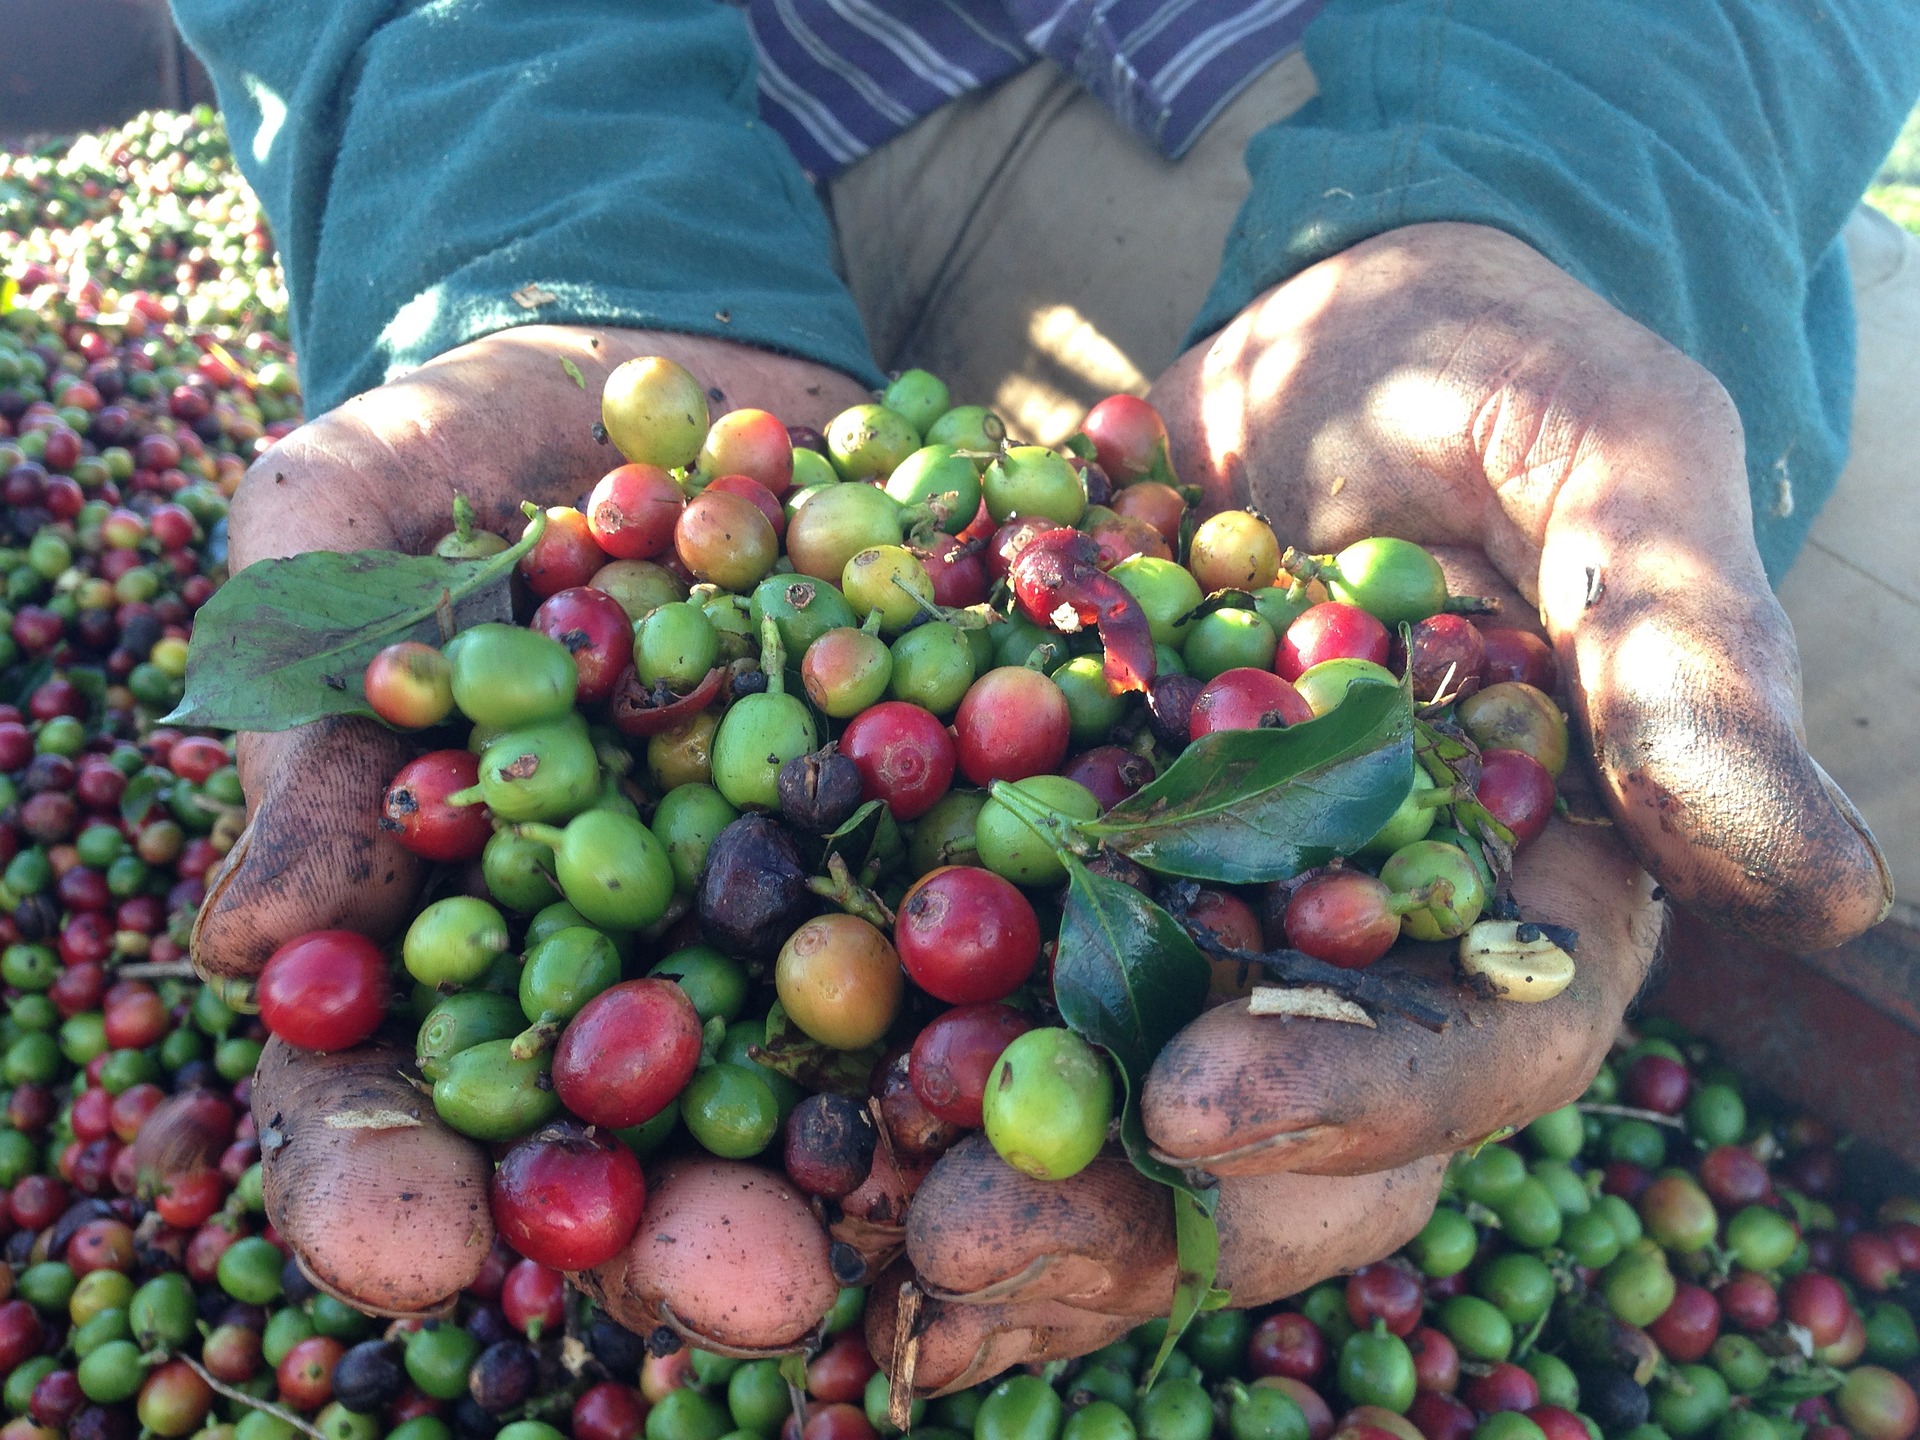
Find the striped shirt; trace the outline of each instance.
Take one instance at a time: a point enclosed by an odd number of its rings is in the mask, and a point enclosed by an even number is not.
[[[1143,140],[1171,159],[1180,156],[1219,111],[1273,62],[1292,49],[1323,0],[740,0],[748,13],[759,56],[760,110],[815,179],[831,176],[949,101],[1009,77],[1042,57],[1055,62]]]

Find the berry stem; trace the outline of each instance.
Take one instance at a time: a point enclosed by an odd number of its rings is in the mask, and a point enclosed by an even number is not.
[[[565,1024],[564,1020],[551,1011],[545,1011],[538,1021],[515,1037],[510,1046],[510,1056],[518,1062],[531,1059],[547,1050],[554,1044]]]
[[[547,824],[534,822],[524,822],[511,827],[516,837],[535,840],[557,851],[564,838],[564,831],[559,827]]]
[[[854,879],[844,858],[836,852],[828,858],[828,876],[810,876],[806,885],[811,892],[828,900],[847,913],[867,921],[883,931],[891,931],[896,917],[874,892]]]
[[[1392,893],[1386,903],[1387,911],[1397,916],[1403,916],[1413,911],[1425,908],[1434,903],[1437,897],[1442,904],[1451,899],[1451,885],[1444,881],[1436,881],[1412,890]],[[1445,895],[1437,895],[1436,886],[1444,887]]]
[[[252,1409],[271,1416],[314,1440],[328,1440],[323,1432],[293,1412],[221,1381],[208,1372],[198,1360],[179,1352],[172,1358],[178,1358],[203,1380],[214,1392]]]
[[[766,694],[781,695],[785,693],[785,652],[776,621],[771,614],[766,614],[761,622],[761,668],[766,680]]]

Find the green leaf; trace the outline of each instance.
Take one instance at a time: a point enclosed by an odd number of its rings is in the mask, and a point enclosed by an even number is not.
[[[137,773],[129,782],[122,794],[119,808],[123,819],[128,824],[141,824],[155,805],[164,801],[168,783],[162,772],[149,768]]]
[[[1152,1062],[1173,1034],[1200,1013],[1209,987],[1210,967],[1181,925],[1139,890],[1088,871],[1077,859],[1067,857],[1069,885],[1054,968],[1055,999],[1063,1019],[1079,1036],[1105,1049],[1115,1062],[1124,1090],[1119,1137],[1131,1161],[1142,1174],[1174,1190],[1178,1278],[1166,1341],[1147,1378],[1149,1385],[1187,1325],[1209,1303],[1218,1262],[1218,1236],[1213,1216],[1218,1190],[1193,1184],[1185,1172],[1154,1158],[1139,1111],[1138,1091]]]
[[[1761,1392],[1761,1399],[1772,1402],[1796,1403],[1801,1400],[1829,1393],[1839,1388],[1844,1376],[1831,1366],[1815,1365],[1800,1373],[1780,1376],[1769,1383]]]
[[[1205,1205],[1185,1188],[1177,1188],[1173,1196],[1177,1253],[1177,1281],[1166,1333],[1146,1381],[1149,1386],[1194,1318],[1204,1310],[1222,1307],[1228,1297],[1213,1287],[1219,1259],[1219,1233],[1210,1202]],[[1208,1191],[1210,1198],[1218,1192]]]
[[[837,854],[843,859],[854,876],[858,877],[875,853],[881,836],[883,820],[888,814],[886,804],[878,799],[864,803],[840,826],[824,838],[819,869],[824,869],[830,857]]]
[[[1200,1013],[1209,986],[1210,966],[1178,922],[1138,889],[1092,872],[1075,859],[1068,859],[1069,886],[1054,969],[1056,1000],[1063,1017],[1079,1035],[1106,1048],[1131,1075],[1142,1076],[1172,1034]]]
[[[1391,817],[1412,786],[1413,736],[1411,700],[1403,687],[1364,679],[1354,682],[1336,711],[1285,729],[1216,732],[1191,745],[1162,776],[1082,829],[1151,869],[1168,874],[1221,883],[1246,884],[1282,879],[1366,843]]]
[[[561,364],[564,371],[577,387],[584,391],[586,387],[586,383],[580,369],[570,358],[562,357]]]
[[[19,289],[18,280],[10,276],[0,282],[0,314],[10,313],[16,306]]]
[[[857,1099],[865,1099],[872,1070],[884,1051],[879,1043],[856,1051],[842,1051],[815,1041],[793,1023],[781,1003],[776,1000],[767,1012],[765,1045],[752,1047],[750,1056],[758,1063],[790,1079],[811,1092],[829,1092]]]
[[[458,561],[386,551],[316,552],[256,562],[230,578],[197,614],[189,651],[184,698],[164,722],[236,730],[279,731],[333,715],[369,715],[362,675],[371,657],[387,645],[410,639],[439,643],[456,603],[501,583],[545,527],[539,514],[520,543],[484,559]]]

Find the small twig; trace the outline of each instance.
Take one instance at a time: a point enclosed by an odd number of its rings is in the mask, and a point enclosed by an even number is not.
[[[1402,987],[1364,970],[1349,970],[1316,959],[1297,950],[1283,949],[1265,952],[1245,951],[1224,945],[1200,927],[1188,927],[1191,936],[1202,951],[1237,963],[1258,965],[1282,983],[1317,986],[1376,1011],[1397,1014],[1434,1033],[1443,1033],[1449,1018],[1444,1010],[1407,994]]]
[[[180,1360],[196,1373],[218,1394],[276,1418],[315,1440],[329,1440],[323,1432],[294,1413],[219,1380],[209,1373],[200,1362],[187,1355],[176,1353],[173,1358]]]
[[[1578,1113],[1637,1119],[1677,1129],[1685,1129],[1685,1123],[1678,1117],[1643,1108],[1597,1102],[1579,1102],[1576,1106]]]
[[[890,1423],[903,1430],[909,1429],[920,1338],[919,1320],[924,1296],[916,1284],[909,1280],[900,1286],[889,1384],[888,1416]]]
[[[115,967],[113,973],[117,978],[134,979],[192,979],[196,977],[196,973],[190,961],[182,960],[173,962],[142,962],[126,964]]]

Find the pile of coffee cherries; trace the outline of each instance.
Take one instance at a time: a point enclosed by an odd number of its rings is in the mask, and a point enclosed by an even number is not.
[[[285,339],[286,291],[263,212],[232,158],[220,118],[209,106],[183,112],[147,111],[114,130],[54,143],[32,153],[0,152],[0,252],[9,273],[34,263],[56,273],[89,279],[111,291],[144,291],[166,320],[232,337],[261,330]]]
[[[1104,1055],[1058,1020],[1048,971],[1066,868],[1035,815],[1090,821],[1136,792],[1192,744],[1223,731],[1285,728],[1330,715],[1360,678],[1398,686],[1397,667],[1474,763],[1441,786],[1423,769],[1384,828],[1349,858],[1295,877],[1261,928],[1259,892],[1206,887],[1184,905],[1193,925],[1242,950],[1284,944],[1341,967],[1370,965],[1400,938],[1454,940],[1476,925],[1496,889],[1483,845],[1442,818],[1470,802],[1510,850],[1537,838],[1553,811],[1568,741],[1547,646],[1525,630],[1481,628],[1455,611],[1440,565],[1421,547],[1383,537],[1326,557],[1294,556],[1256,514],[1228,510],[1194,525],[1186,496],[1168,482],[1165,427],[1145,402],[1116,396],[1089,413],[1077,453],[1011,443],[990,411],[951,405],[939,380],[916,370],[813,435],[752,409],[708,419],[701,387],[677,364],[650,358],[619,367],[602,399],[605,430],[626,457],[580,504],[541,513],[516,568],[528,617],[380,650],[363,676],[368,706],[431,746],[394,777],[377,824],[448,871],[392,956],[360,934],[324,930],[286,943],[258,977],[260,1017],[292,1046],[337,1052],[370,1038],[394,1009],[411,1008],[420,1072],[448,1126],[506,1150],[492,1184],[495,1222],[521,1253],[558,1269],[591,1269],[626,1245],[645,1203],[641,1162],[667,1146],[780,1164],[802,1192],[861,1210],[880,1153],[907,1191],[966,1130],[981,1128],[1007,1161],[1043,1179],[1076,1174],[1107,1143],[1117,1092]],[[461,523],[437,547],[442,555],[497,553],[506,543]],[[1519,999],[1548,1000],[1572,973],[1531,962]],[[1106,857],[1131,884],[1153,885],[1136,865]]]
[[[224,576],[226,502],[259,447],[292,426],[297,415],[298,389],[269,337],[235,354],[206,333],[182,333],[143,295],[127,297],[128,310],[110,313],[95,281],[64,284],[42,266],[29,265],[14,276],[22,284],[13,308],[0,318],[0,497],[5,504],[0,553],[5,627],[0,629],[0,685],[20,703],[71,710],[70,686],[39,690],[50,677],[97,676],[112,734],[134,736],[140,715],[157,718],[181,698],[190,618]],[[260,401],[270,397],[283,419],[267,423]]]
[[[1308,565],[1239,512],[1194,526],[1137,402],[1112,400],[1088,418],[1089,454],[1044,459],[916,373],[821,435],[787,432],[755,416],[724,417],[679,461],[643,446],[574,511],[557,511],[523,569],[529,628],[386,658],[367,683],[389,719],[443,743],[397,777],[381,822],[445,867],[429,910],[378,983],[419,1032],[420,1065],[452,1121],[502,1135],[501,1240],[446,1319],[380,1322],[313,1288],[265,1216],[249,1079],[267,1032],[248,1002],[178,975],[207,871],[238,833],[240,795],[227,744],[153,724],[177,697],[192,614],[220,577],[221,503],[248,458],[298,417],[285,351],[258,337],[226,351],[171,327],[197,297],[169,291],[168,261],[199,285],[259,260],[260,233],[187,200],[183,232],[129,226],[115,184],[150,196],[232,184],[200,125],[149,117],[93,148],[5,162],[0,198],[16,231],[80,215],[78,231],[5,242],[22,298],[0,326],[9,638],[0,678],[0,986],[0,1397],[4,1440],[196,1435],[206,1440],[748,1440],[873,1440],[898,1433],[859,1325],[865,1290],[843,1289],[805,1366],[729,1359],[623,1331],[563,1284],[583,1237],[515,1219],[515,1202],[548,1175],[615,1193],[660,1146],[757,1156],[848,1211],[883,1153],[913,1175],[985,1113],[985,1078],[1012,1040],[1039,1033],[1108,1080],[1048,1010],[1047,959],[1059,908],[1050,846],[979,786],[1010,779],[1056,812],[1087,816],[1125,799],[1216,723],[1296,724],[1334,707],[1352,675],[1403,671],[1480,757],[1466,781],[1419,773],[1404,809],[1352,863],[1265,894],[1205,886],[1182,913],[1240,949],[1290,943],[1338,963],[1367,964],[1390,916],[1449,929],[1479,912],[1464,869],[1385,870],[1409,844],[1440,841],[1465,856],[1493,908],[1488,853],[1453,824],[1469,792],[1522,844],[1552,802],[1550,781],[1567,756],[1550,654],[1521,630],[1389,608],[1365,577],[1396,575],[1433,602],[1432,573],[1392,541]],[[1684,1033],[1649,1021],[1577,1104],[1456,1162],[1434,1220],[1405,1252],[1273,1308],[1203,1315],[1147,1389],[1157,1324],[1090,1356],[912,1407],[912,1433],[940,1440],[1910,1440],[1920,1379],[1920,1209],[1821,1123],[1777,1111]],[[596,1032],[611,1064],[633,1028],[683,1065],[692,1007],[692,1077],[611,1145],[519,1113],[514,1065],[544,1066],[597,995],[648,985]],[[574,667],[567,708],[508,729],[584,730],[592,755],[588,802],[514,815],[511,767],[485,690],[569,683],[541,638],[556,640]],[[1077,570],[1069,634],[1012,565],[1024,538],[1057,526],[1091,538],[1124,596]],[[567,836],[596,810],[647,824],[608,832],[648,885],[614,912],[589,825]],[[761,530],[709,493],[742,497],[773,527],[773,561],[721,574],[730,528],[763,554]],[[1044,1166],[1074,1158],[1024,1112],[1000,1129],[1012,1152]],[[809,925],[860,1001],[825,1005]],[[795,560],[792,522],[830,486],[849,493],[804,526]],[[475,555],[507,542],[464,529],[445,549]],[[1130,599],[1149,620],[1150,662],[1123,615]],[[629,1088],[607,1079],[578,1092],[589,1107]],[[254,300],[200,309],[242,324]]]

